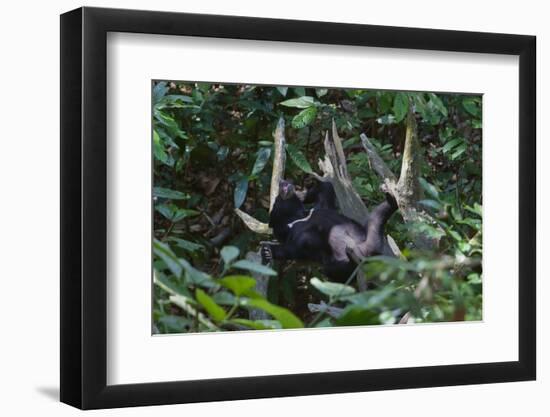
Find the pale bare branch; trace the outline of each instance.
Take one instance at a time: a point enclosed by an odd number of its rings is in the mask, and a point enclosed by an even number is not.
[[[416,207],[417,203],[421,198],[422,194],[419,181],[420,169],[420,163],[421,155],[417,136],[416,121],[412,110],[412,106],[410,106],[406,122],[406,128],[405,143],[400,176],[397,187],[402,205],[408,207]]]
[[[340,137],[339,137],[334,119],[332,119],[332,136],[333,140],[332,143],[339,163],[340,169],[340,173],[341,177],[349,179],[349,176],[347,168],[346,157],[344,153],[343,148]]]
[[[270,213],[273,206],[279,190],[279,182],[284,176],[286,156],[285,146],[286,142],[284,133],[285,125],[284,118],[280,117],[273,135],[274,139],[274,146],[273,165],[270,190]],[[235,212],[243,221],[247,227],[255,233],[266,234],[272,234],[272,231],[266,223],[261,222],[248,214],[237,208]]]
[[[279,184],[284,175],[285,169],[286,153],[285,149],[286,143],[284,131],[285,127],[285,122],[283,117],[280,117],[276,128],[273,135],[274,139],[274,147],[273,166],[270,189],[270,212],[271,212],[279,191]]]
[[[389,246],[392,252],[395,256],[396,257],[401,259],[405,259],[405,258],[394,239],[388,234],[386,237]]]
[[[360,136],[362,144],[366,152],[370,162],[371,166],[375,171],[382,179],[387,180],[393,183],[397,183],[397,178],[378,154],[376,150],[366,135],[363,132]]]
[[[422,191],[419,182],[420,161],[421,157],[417,135],[416,126],[416,120],[411,107],[406,120],[406,128],[405,145],[400,176],[398,180],[386,164],[378,154],[376,150],[365,134],[360,135],[363,146],[367,153],[372,167],[383,180],[387,190],[396,198],[400,211],[406,223],[424,223],[435,225],[436,223],[432,217],[424,211],[419,209],[418,202],[422,197]],[[415,233],[414,239],[414,243],[417,248],[424,249],[429,249],[438,246],[439,240],[424,233]]]
[[[345,215],[362,224],[364,224],[368,218],[369,211],[354,188],[348,173],[346,160],[342,145],[341,140],[336,132],[336,128],[333,123],[333,128],[332,141],[328,132],[326,132],[324,144],[326,154],[324,159],[319,161],[319,167],[324,173],[322,180],[329,181],[332,183],[338,200],[340,211]]]
[[[272,230],[268,224],[261,222],[253,217],[244,212],[239,209],[235,209],[235,212],[242,220],[249,229],[256,233],[270,235],[268,234],[272,234]]]

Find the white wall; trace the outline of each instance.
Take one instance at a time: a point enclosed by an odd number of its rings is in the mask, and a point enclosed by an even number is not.
[[[2,341],[0,345],[0,409],[4,415],[25,415],[33,412],[63,416],[77,414],[74,409],[58,403],[58,353],[59,193],[58,185],[59,171],[59,53],[59,13],[81,6],[80,2],[65,0],[54,3],[21,1],[4,2],[0,19],[1,41],[0,67],[2,84],[0,95],[2,129],[0,158],[2,202],[0,220],[2,261],[6,271],[1,277],[1,296]],[[539,379],[535,382],[292,398],[102,411],[98,415],[161,415],[195,413],[204,416],[223,414],[227,416],[299,414],[322,416],[332,416],[351,413],[420,416],[511,415],[547,416],[550,408],[547,396],[550,391],[550,367],[547,354],[550,342],[550,309],[541,295],[550,293],[548,262],[542,257],[550,250],[549,221],[539,216],[539,296],[538,319]],[[534,34],[538,36],[538,83],[539,155],[550,152],[550,145],[540,139],[550,131],[542,122],[543,106],[541,96],[550,97],[549,82],[541,77],[544,69],[548,75],[550,29],[543,2],[529,0],[488,4],[478,1],[463,0],[459,2],[393,0],[367,3],[343,0],[330,4],[280,0],[276,2],[205,0],[199,2],[126,0],[117,2],[88,0],[86,5],[224,14],[228,14],[437,28]],[[549,163],[543,167],[539,158],[539,214],[550,210],[549,192],[542,189],[550,174]]]

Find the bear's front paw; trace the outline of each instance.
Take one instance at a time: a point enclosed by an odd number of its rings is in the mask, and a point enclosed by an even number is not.
[[[261,250],[262,264],[266,265],[267,264],[271,262],[273,258],[271,247],[269,244],[264,244],[261,246]]]

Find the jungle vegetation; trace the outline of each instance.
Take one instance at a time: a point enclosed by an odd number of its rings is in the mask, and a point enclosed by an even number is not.
[[[202,83],[157,80],[152,84],[154,242],[153,333],[170,333],[460,321],[482,319],[482,99],[479,95],[386,91],[361,89],[315,88]],[[287,159],[282,174],[300,187],[313,175],[324,176],[318,162],[327,152],[327,141],[338,141],[343,151],[347,177],[363,211],[384,199],[381,183],[393,184],[396,193],[408,186],[409,194],[401,193],[400,210],[394,214],[386,228],[396,255],[364,258],[347,283],[329,282],[316,264],[285,262],[262,265],[256,255],[261,241],[271,239],[263,227],[269,218],[271,183],[276,152],[277,128],[284,139],[282,152]]]

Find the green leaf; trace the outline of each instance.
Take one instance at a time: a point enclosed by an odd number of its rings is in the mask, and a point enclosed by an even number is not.
[[[177,277],[181,277],[182,272],[183,268],[177,257],[168,245],[154,238],[153,245],[153,253],[163,261],[171,272]]]
[[[191,321],[188,319],[182,317],[171,315],[167,315],[159,318],[158,322],[164,325],[168,330],[170,332],[180,333],[186,331],[186,328],[190,325]]]
[[[192,217],[196,216],[200,214],[200,212],[194,210],[188,209],[182,209],[178,208],[175,213],[174,217],[172,221],[175,223],[180,221],[188,217]]]
[[[378,291],[374,290],[358,293],[352,295],[347,297],[343,297],[344,300],[357,305],[364,309],[372,309],[378,307],[383,307],[383,302],[389,297],[395,293],[395,288],[391,285],[387,285],[382,289]]]
[[[470,273],[467,277],[468,282],[472,284],[481,284],[482,282],[481,276],[477,273]]]
[[[341,316],[337,319],[336,324],[338,326],[349,326],[370,325],[379,324],[379,318],[378,313],[372,310],[365,309],[358,305],[350,305],[343,311]]]
[[[258,273],[262,275],[275,276],[278,274],[274,270],[264,265],[246,260],[240,260],[236,262],[230,267],[235,268],[242,269]]]
[[[193,99],[191,97],[182,95],[166,95],[155,104],[155,110],[174,109],[188,108],[195,109],[199,109],[201,108],[193,103]]]
[[[163,97],[162,100],[163,103],[173,103],[180,102],[193,104],[193,98],[189,96],[185,95],[177,94],[171,94]]]
[[[236,186],[234,192],[234,204],[235,208],[240,208],[240,207],[244,202],[245,201],[248,188],[248,181],[249,181],[247,177],[244,177],[237,181]]]
[[[333,282],[326,281],[322,281],[316,277],[310,279],[310,283],[318,290],[322,293],[331,297],[337,297],[348,296],[356,292],[354,288],[350,286],[344,284]]]
[[[170,295],[169,299],[171,303],[172,303],[180,307],[186,311],[188,311],[188,308],[193,306],[197,306],[198,304],[195,300],[194,298],[183,295],[177,294],[173,295]]]
[[[173,138],[166,132],[162,126],[157,126],[156,125],[155,130],[159,136],[162,143],[164,147],[172,147],[178,149],[180,149],[179,145],[175,142]],[[182,131],[179,132],[183,135],[178,136],[183,138],[186,139],[187,135]]]
[[[204,249],[204,246],[200,244],[183,239],[174,237],[169,237],[171,238],[167,239],[173,242],[179,247],[191,253]]]
[[[391,311],[383,311],[383,312],[379,314],[379,322],[382,324],[388,325],[395,324],[397,320],[397,318],[393,315]]]
[[[172,206],[168,206],[164,204],[159,204],[155,206],[155,210],[157,211],[169,220],[170,220],[171,222],[174,217],[174,210]]]
[[[169,159],[168,155],[165,150],[163,144],[157,131],[153,129],[153,153],[155,158],[164,164],[168,165]]]
[[[466,98],[462,100],[462,104],[464,108],[467,112],[473,116],[478,117],[482,116],[481,115],[481,110],[479,106],[478,105],[478,100],[477,100],[473,98]]]
[[[174,295],[180,295],[188,298],[192,297],[185,285],[181,285],[177,284],[168,278],[167,276],[160,272],[155,270],[153,276],[154,284],[161,288],[168,293]]]
[[[176,223],[188,217],[192,217],[201,214],[195,210],[185,209],[181,209],[174,205],[160,204],[154,206],[156,210],[169,220],[174,223]]]
[[[204,272],[199,270],[194,267],[185,259],[179,258],[180,263],[185,271],[185,276],[187,280],[194,285],[199,286],[206,288],[218,288],[219,286],[212,278],[211,276]]]
[[[400,123],[407,114],[409,106],[408,96],[404,93],[397,93],[394,99],[393,108],[393,112],[395,116],[395,122]]]
[[[459,224],[463,224],[471,227],[476,230],[480,230],[481,228],[481,222],[479,219],[475,219],[468,217],[462,220],[457,220],[458,225]],[[472,243],[474,242],[469,242]]]
[[[243,292],[243,296],[247,297],[249,299],[264,299],[265,297],[257,292],[256,293],[255,289],[250,289]]]
[[[306,92],[304,87],[294,87],[292,89],[296,95],[302,97],[300,96],[305,96]]]
[[[258,151],[256,160],[253,167],[251,174],[253,176],[258,174],[262,171],[269,160],[271,153],[271,148],[269,147],[263,147]]]
[[[152,91],[153,103],[157,103],[166,94],[169,89],[169,87],[167,87],[167,83],[164,81],[160,81],[162,82],[159,82],[154,86]]]
[[[359,109],[357,113],[357,117],[360,119],[368,119],[376,116],[376,112],[373,109],[366,107],[365,108]]]
[[[392,103],[393,92],[389,92],[379,91],[376,93],[377,97],[378,111],[381,113],[386,113],[391,109]]]
[[[439,202],[435,200],[429,199],[419,200],[418,204],[425,206],[425,207],[429,207],[435,210],[439,210],[442,208],[442,204]]]
[[[314,98],[310,96],[302,96],[302,97],[286,100],[280,103],[280,105],[282,105],[286,107],[297,108],[302,108],[304,109],[309,107],[314,106],[315,102],[314,103]]]
[[[465,253],[467,253],[471,250],[471,246],[469,243],[469,242],[460,241],[459,243],[458,241],[458,246],[461,251]]]
[[[388,125],[396,123],[396,119],[394,115],[390,114],[387,114],[377,119],[377,122],[380,124],[384,125]]]
[[[448,230],[448,234],[458,242],[460,242],[462,239],[461,235],[457,232],[455,230],[449,229]]]
[[[437,200],[439,200],[439,192],[435,186],[431,184],[423,178],[421,176],[419,179],[420,184],[425,191],[432,197]]]
[[[256,320],[256,322],[260,323],[269,328],[270,329],[281,329],[282,327],[280,322],[276,320],[273,320],[265,319],[263,320]]]
[[[154,113],[155,118],[160,124],[164,126],[170,135],[174,137],[179,137],[186,138],[187,136],[185,132],[181,131],[177,122],[172,116],[165,112],[159,110],[155,108]]]
[[[272,316],[281,323],[282,327],[286,329],[295,328],[303,328],[304,326],[301,320],[297,317],[290,311],[282,307],[271,304],[267,300],[263,299],[246,299],[245,305],[249,307],[258,308],[265,311]]]
[[[318,98],[320,98],[324,96],[328,93],[328,89],[326,88],[316,88],[315,91]]]
[[[204,308],[208,313],[210,317],[217,321],[222,321],[226,318],[226,314],[225,310],[221,307],[207,294],[201,289],[197,289],[195,292],[195,296],[197,300]]]
[[[434,107],[436,109],[445,117],[449,116],[448,115],[448,111],[442,101],[436,94],[432,93],[428,93],[429,98],[430,96],[430,101]]]
[[[463,143],[463,139],[461,138],[455,138],[446,143],[442,148],[442,152],[445,153],[449,152],[450,150],[461,143]]]
[[[467,145],[466,143],[462,143],[461,145],[456,148],[454,152],[451,156],[451,159],[454,160],[458,158],[461,155],[467,150]]]
[[[153,190],[153,196],[156,197],[175,200],[180,200],[189,199],[189,195],[185,193],[178,191],[160,187],[154,187]]]
[[[315,324],[315,328],[321,328],[334,327],[331,317],[328,317],[324,319]]]
[[[221,255],[224,262],[227,267],[231,262],[237,258],[240,252],[238,248],[234,246],[224,246],[220,252]]]
[[[284,87],[280,86],[278,87],[276,87],[276,88],[280,94],[284,97],[286,96],[288,89],[288,87]]]
[[[474,203],[474,205],[473,207],[469,206],[465,206],[465,209],[473,213],[478,215],[478,216],[482,217],[482,206],[478,203]]]
[[[233,275],[231,276],[227,276],[219,280],[219,283],[223,286],[231,290],[236,296],[240,296],[245,294],[256,286],[256,280],[252,277],[241,275]]]
[[[309,163],[304,155],[298,148],[291,144],[287,144],[286,149],[291,159],[298,168],[307,173],[311,174],[313,171]]]
[[[233,294],[228,291],[222,290],[215,292],[212,296],[212,297],[216,302],[217,304],[222,305],[234,306],[237,302],[237,298]]]
[[[312,123],[315,119],[317,114],[317,108],[313,106],[307,108],[303,110],[295,116],[293,118],[291,122],[292,127],[296,129],[300,129],[305,127]]]
[[[429,96],[429,94],[423,93],[415,93],[410,95],[414,98],[416,112],[417,111],[421,116],[424,122],[434,125],[439,123],[441,119],[441,109],[438,109],[435,100],[426,101],[425,96]]]
[[[243,326],[248,327],[255,330],[271,330],[275,328],[275,326],[267,326],[264,321],[260,321],[258,320],[254,321],[246,319],[242,319],[236,318],[228,321],[232,323]]]

